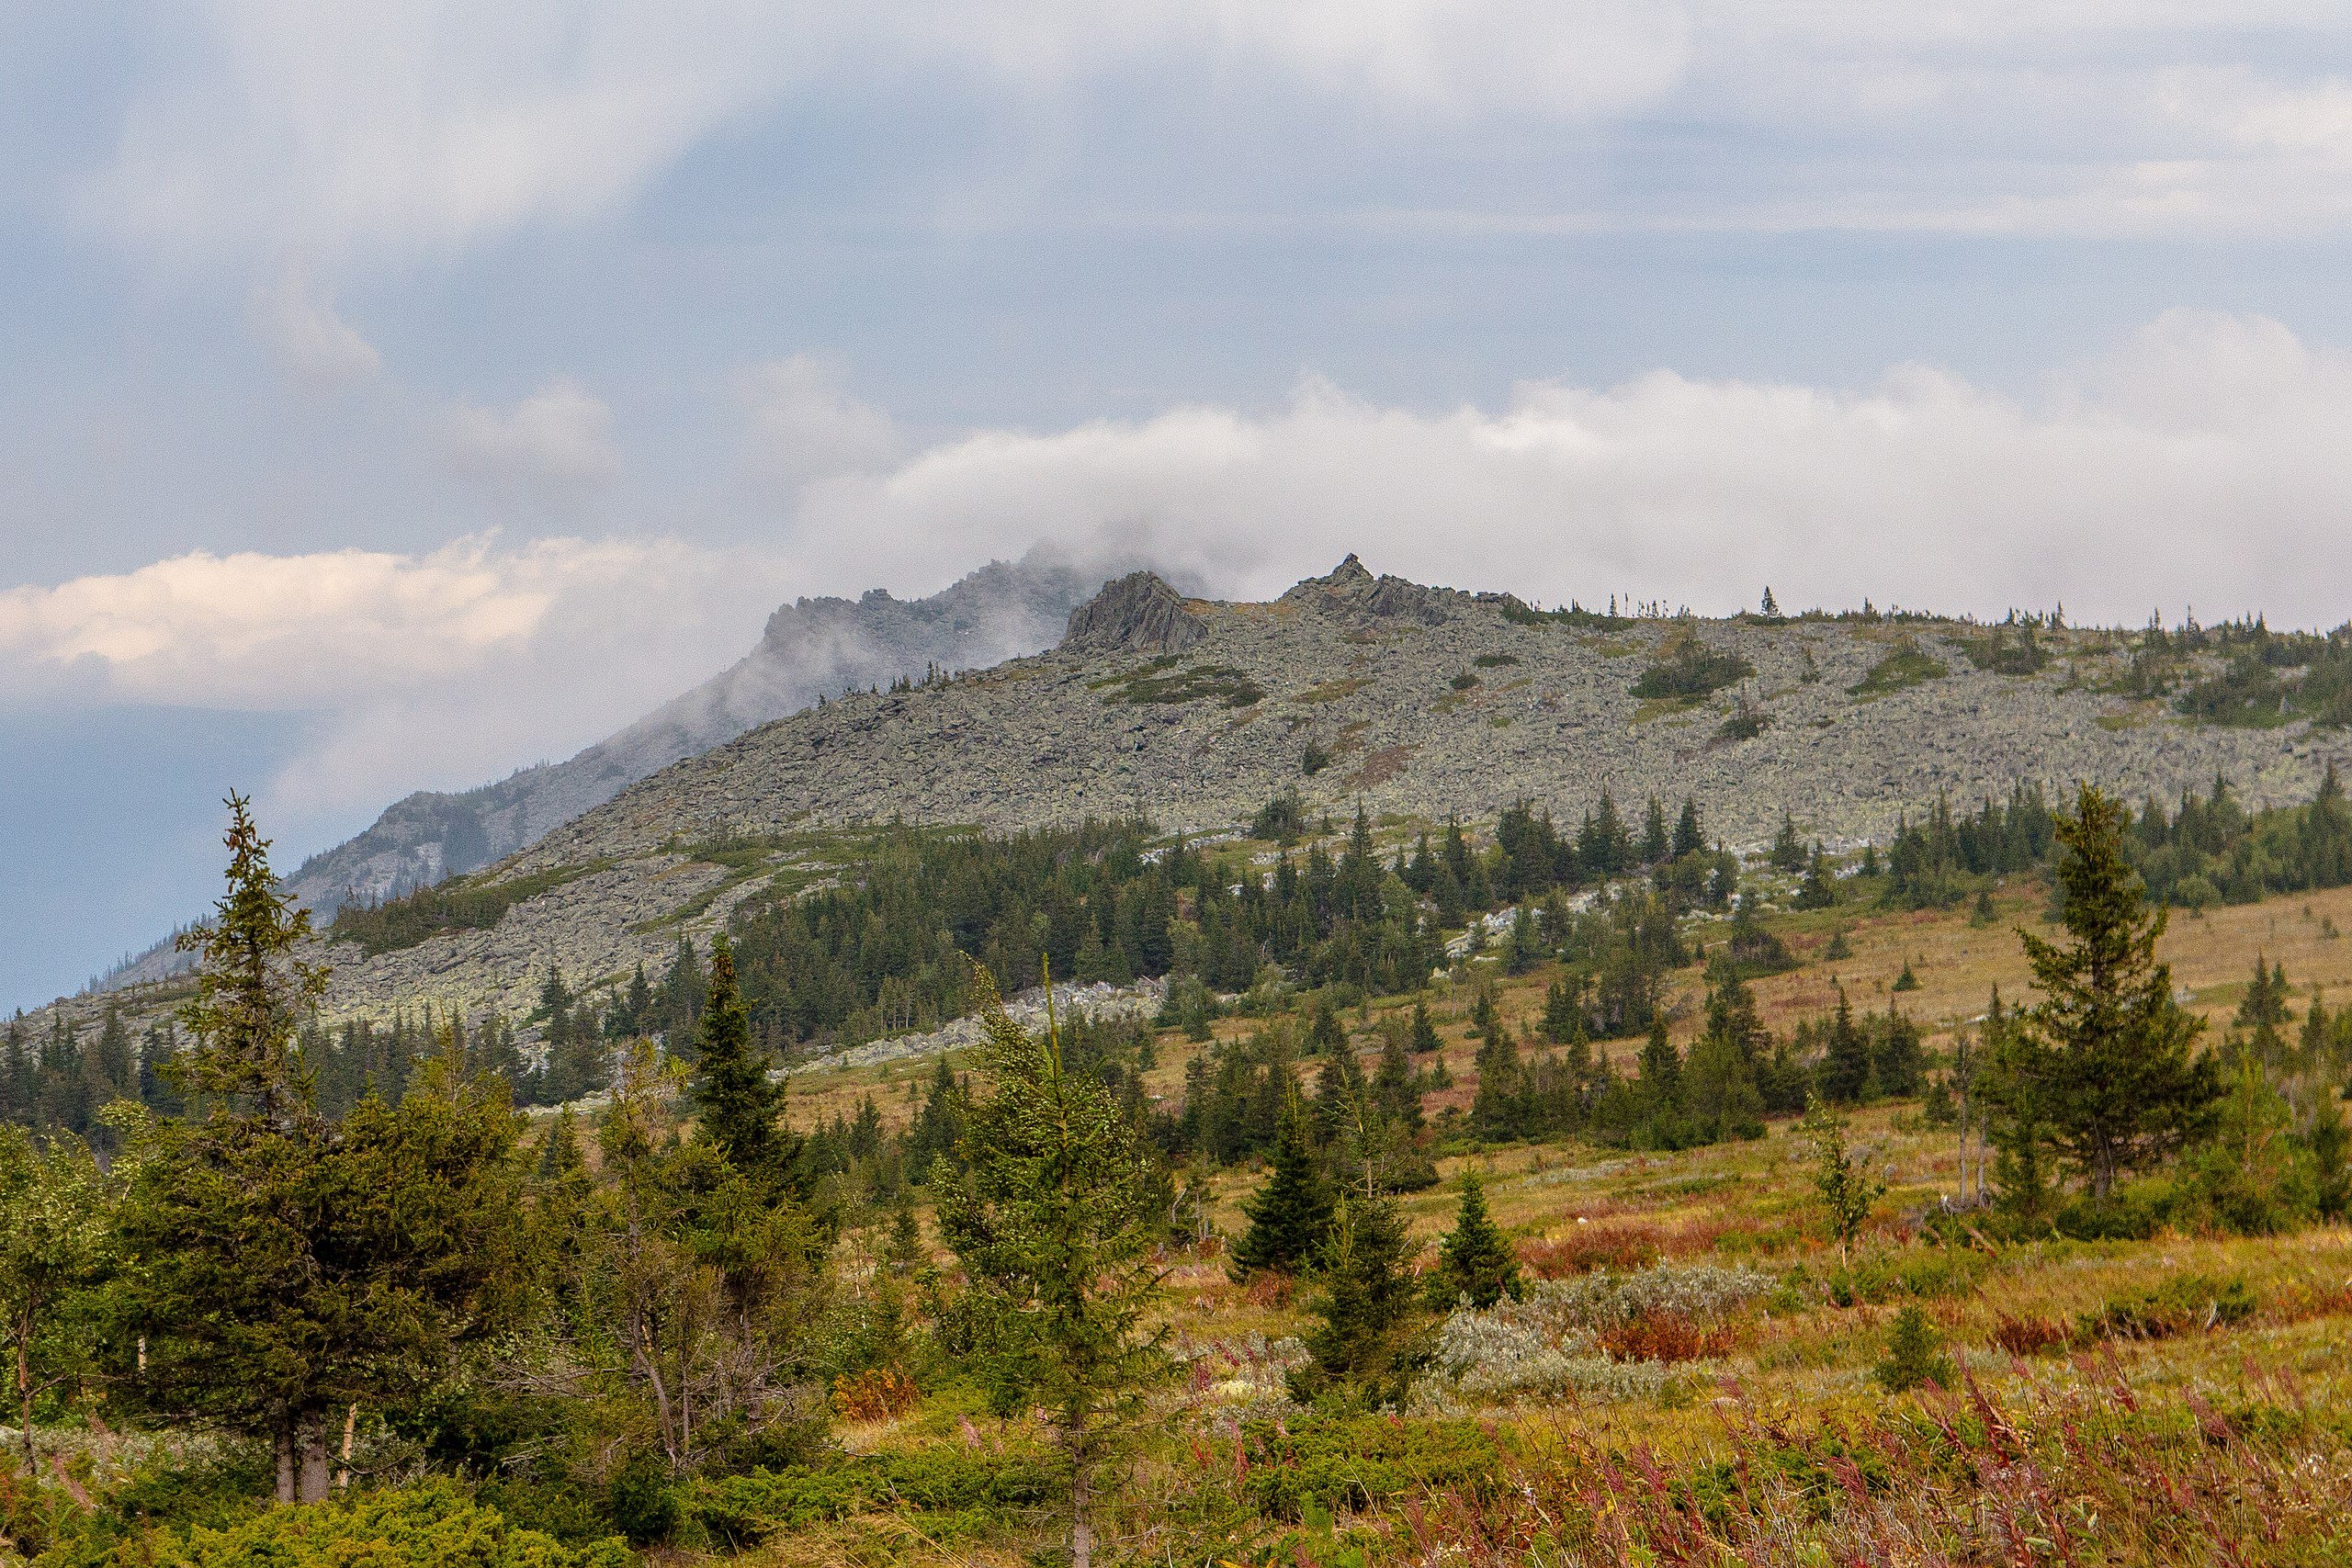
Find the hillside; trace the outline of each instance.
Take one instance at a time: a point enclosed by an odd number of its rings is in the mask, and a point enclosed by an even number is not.
[[[2342,729],[2192,723],[2164,704],[2100,691],[2121,675],[2131,638],[2101,630],[2043,630],[2030,660],[1973,624],[1928,619],[1648,619],[1536,613],[1515,599],[1377,579],[1353,558],[1265,604],[1187,601],[1147,573],[1118,581],[1074,615],[1060,647],[903,691],[852,694],[765,726],[635,784],[470,884],[519,896],[490,929],[456,931],[368,960],[342,948],[331,1008],[360,1012],[424,1000],[526,1011],[549,959],[594,985],[667,960],[682,931],[701,935],[775,877],[820,878],[839,858],[821,830],[890,818],[1003,829],[1132,811],[1191,833],[1229,829],[1282,790],[1339,813],[1363,800],[1388,837],[1453,813],[1480,822],[1523,797],[1572,822],[1607,787],[1623,802],[1695,795],[1713,829],[1736,846],[1761,843],[1787,808],[1807,836],[1844,842],[1883,834],[1945,792],[1962,802],[2025,780],[2095,779],[2129,795],[2171,797],[2222,773],[2249,805],[2305,799],[2329,760],[2352,756]]]
[[[363,833],[304,861],[286,881],[288,892],[324,920],[345,902],[372,903],[472,872],[538,842],[548,832],[661,768],[847,689],[884,685],[933,668],[954,671],[989,666],[1052,644],[1071,611],[1099,581],[1069,568],[1033,559],[990,563],[930,597],[902,601],[877,588],[854,601],[833,596],[797,599],[773,613],[757,645],[734,665],[566,761],[525,768],[500,781],[456,793],[419,791],[394,803]],[[165,942],[106,976],[107,989],[160,978],[183,963]]]

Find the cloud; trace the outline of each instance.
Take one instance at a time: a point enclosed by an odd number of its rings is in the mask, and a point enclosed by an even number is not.
[[[1345,222],[1392,217],[1471,228],[1930,231],[1977,234],[2268,235],[2336,231],[2352,220],[2352,131],[2340,56],[2306,6],[2263,0],[2025,6],[2007,0],[1855,9],[1738,0],[1607,0],[1568,7],[1536,0],[1146,0],[1115,7],[1048,0],[984,6],[931,0],[791,9],[726,0],[650,8],[613,0],[514,0],[491,15],[452,0],[392,0],[356,10],[269,0],[201,0],[161,69],[134,80],[110,152],[77,186],[85,222],[171,257],[300,254],[322,261],[447,256],[535,224],[573,224],[623,209],[699,143],[805,102],[881,108],[912,138],[943,130],[924,105],[944,98],[1058,150],[1091,85],[1139,79],[1184,82],[1181,97],[1216,100],[1218,122],[1295,124],[1302,97],[1335,134],[1307,149],[1272,137],[1254,162],[1285,209]],[[1354,175],[1303,203],[1298,172],[1390,167],[1396,127],[1486,130],[1484,163],[1525,173],[1493,204],[1402,172],[1368,186]],[[1160,169],[1102,173],[1147,206]],[[1581,193],[1547,210],[1543,192]],[[1172,144],[1172,168],[1198,152]]]
[[[577,491],[617,479],[622,463],[614,438],[610,408],[573,381],[558,378],[508,411],[461,404],[449,416],[450,451],[461,466],[501,484]]]
[[[1041,539],[1082,555],[1127,548],[1232,592],[1266,595],[1356,549],[1377,568],[1425,580],[1594,604],[1614,592],[1723,613],[1753,602],[1768,582],[1784,604],[1880,603],[1989,614],[2063,603],[2074,613],[2134,625],[2156,605],[2215,616],[2261,608],[2278,622],[2332,626],[2352,615],[2352,596],[2317,565],[2338,554],[2352,479],[2340,432],[2352,421],[2352,355],[2304,344],[2275,321],[2181,311],[2164,315],[2108,357],[2052,376],[2041,396],[2022,401],[1926,367],[1899,366],[1861,391],[1653,373],[1611,388],[1525,382],[1503,409],[1420,412],[1374,405],[1313,380],[1282,411],[1260,418],[1206,405],[1045,434],[985,431],[929,447],[886,473],[832,476],[808,488],[788,536],[803,569],[835,581],[897,569],[895,563],[1014,553]]]
[[[848,397],[841,388],[838,368],[812,355],[797,355],[751,368],[739,378],[738,393],[751,428],[751,460],[760,478],[787,491],[823,476],[888,468],[900,454],[904,444],[888,413]]]
[[[1678,10],[1616,0],[1566,10],[1524,0],[1326,0],[1273,9],[1226,0],[1204,7],[1171,0],[1111,7],[1058,0],[982,6],[936,0],[792,9],[727,0],[650,8],[613,0],[515,0],[492,13],[453,0],[395,0],[354,10],[266,0],[209,0],[165,76],[139,85],[109,160],[83,187],[80,209],[94,226],[178,252],[241,254],[265,244],[334,258],[353,252],[442,255],[537,221],[575,221],[624,205],[699,140],[812,86],[887,91],[910,74],[944,71],[978,85],[1034,96],[1147,59],[1237,60],[1383,103],[1456,111],[1478,106],[1572,118],[1622,111],[1664,87],[1679,69],[1683,35]]]
[[[380,358],[375,347],[336,313],[332,303],[312,282],[306,268],[290,265],[273,286],[256,287],[252,295],[252,317],[256,332],[282,370],[300,382],[328,389],[372,378],[380,370]]]
[[[789,582],[777,560],[666,540],[541,539],[513,547],[474,537],[419,556],[348,549],[295,556],[187,554],[123,573],[0,592],[0,695],[19,703],[62,696],[83,705],[117,702],[312,714],[318,722],[310,744],[271,785],[270,797],[299,810],[374,807],[413,788],[466,786],[538,757],[565,755],[642,714],[742,653]]]

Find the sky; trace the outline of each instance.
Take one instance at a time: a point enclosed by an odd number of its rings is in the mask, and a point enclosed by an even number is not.
[[[1376,570],[1552,602],[1620,594],[1698,608],[1890,603],[1984,615],[2063,604],[2076,621],[2266,613],[2276,626],[2343,624],[2352,472],[2352,6],[2245,0],[1942,0],[1935,5],[1482,0],[937,4],[386,0],[360,8],[249,0],[100,6],[0,4],[0,1007],[46,1000],[201,910],[216,882],[220,795],[251,792],[288,867],[413,789],[463,787],[580,748],[741,655],[775,604],[803,592],[931,592],[992,557],[1144,555],[1226,594],[1267,594],[1356,550]]]

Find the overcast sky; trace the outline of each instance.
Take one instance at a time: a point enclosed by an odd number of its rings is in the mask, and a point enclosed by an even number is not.
[[[1714,4],[1434,0],[868,6],[572,0],[12,4],[0,16],[0,1005],[45,999],[203,905],[221,791],[254,791],[288,867],[412,788],[464,786],[587,743],[742,652],[774,603],[802,592],[932,591],[995,554],[1131,540],[1224,592],[1265,593],[1356,548],[1374,569],[1554,600],[1629,593],[1728,612],[1772,584],[1782,604],[1896,603],[1985,613],[2064,603],[2076,619],[2267,611],[2274,622],[2332,627],[2352,612],[2343,560],[2352,499],[2352,7],[2233,0]]]

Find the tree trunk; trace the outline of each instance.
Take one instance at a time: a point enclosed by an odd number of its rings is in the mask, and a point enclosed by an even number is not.
[[[279,1505],[289,1505],[299,1501],[297,1483],[296,1435],[289,1416],[282,1420],[273,1434],[275,1456],[275,1502]]]
[[[335,1477],[335,1484],[338,1490],[347,1489],[350,1480],[350,1462],[353,1452],[357,1405],[355,1402],[348,1407],[342,1439],[340,1454],[340,1467]]]
[[[17,1377],[20,1404],[21,1426],[20,1436],[28,1476],[34,1472],[35,1447],[32,1416],[33,1397],[29,1375],[28,1356],[29,1323],[28,1319],[19,1322],[17,1330]]]
[[[1093,1534],[1088,1516],[1091,1498],[1090,1476],[1084,1427],[1081,1422],[1073,1426],[1069,1446],[1072,1463],[1072,1568],[1091,1568],[1093,1545]]]
[[[304,1418],[300,1428],[300,1461],[299,1495],[300,1502],[312,1503],[326,1500],[330,1481],[330,1451],[327,1434],[327,1417],[324,1411],[309,1413]]]

